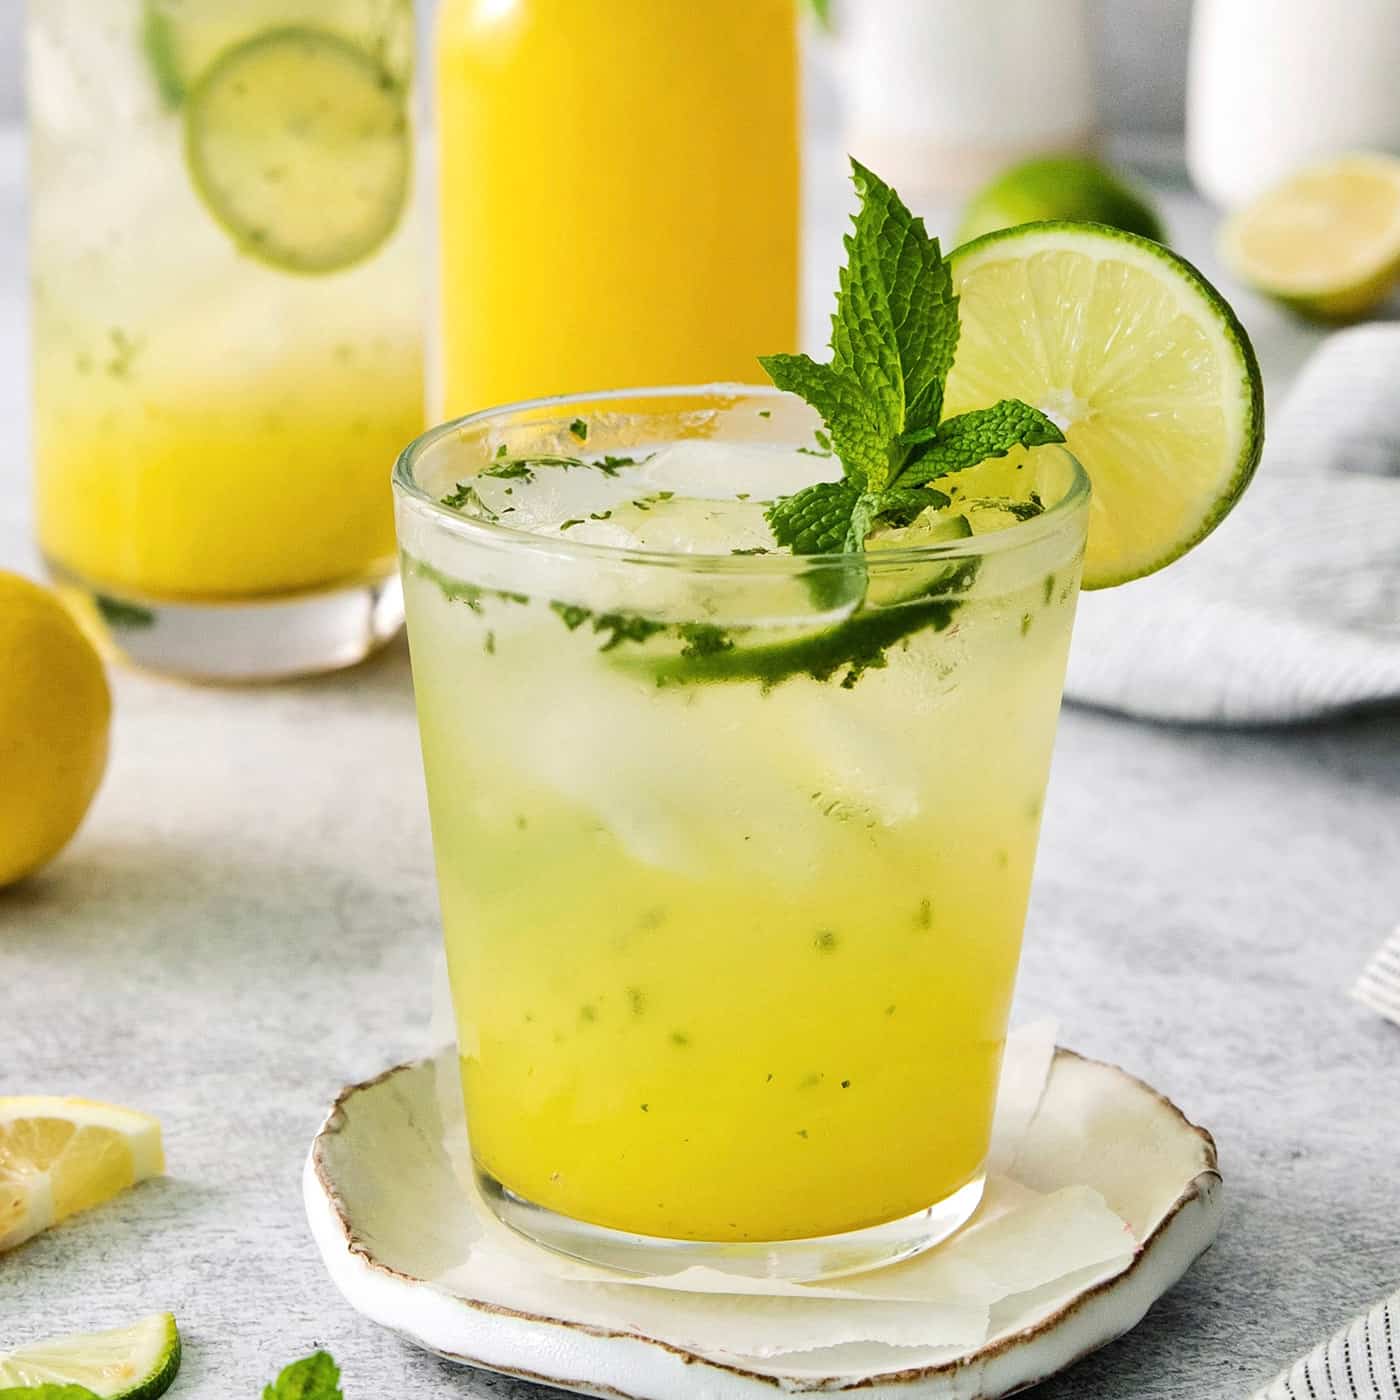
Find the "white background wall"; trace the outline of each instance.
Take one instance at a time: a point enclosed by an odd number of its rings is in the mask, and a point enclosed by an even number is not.
[[[21,91],[21,57],[20,38],[23,20],[24,0],[0,0],[0,120],[10,120],[18,116],[22,108]]]
[[[1101,18],[1101,106],[1109,128],[1117,130],[1171,130],[1181,126],[1186,44],[1190,0],[1097,0]],[[22,110],[20,38],[25,0],[0,0],[0,121],[17,119]],[[88,0],[96,10],[115,0]],[[645,0],[649,3],[692,3],[688,0]]]

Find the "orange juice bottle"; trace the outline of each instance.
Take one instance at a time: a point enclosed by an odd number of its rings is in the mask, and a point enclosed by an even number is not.
[[[449,417],[505,401],[564,391],[726,380],[762,382],[755,353],[795,348],[798,333],[799,83],[796,0],[443,0],[438,19],[437,66],[442,282],[441,411]]]

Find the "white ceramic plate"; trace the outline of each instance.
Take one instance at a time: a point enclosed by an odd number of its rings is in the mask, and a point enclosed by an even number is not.
[[[990,1400],[1034,1384],[1129,1330],[1215,1239],[1221,1215],[1221,1183],[1213,1140],[1148,1086],[1119,1069],[1057,1050],[1043,1100],[1017,1159],[1014,1177],[1040,1193],[1077,1185],[1093,1187],[1129,1226],[1137,1247],[1122,1271],[1081,1288],[1031,1295],[974,1351],[906,1369],[827,1374],[780,1356],[751,1367],[686,1348],[654,1326],[649,1334],[588,1322],[589,1284],[540,1283],[538,1307],[529,1305],[529,1280],[513,1279],[510,1295],[460,1297],[432,1284],[463,1255],[463,1194],[445,1152],[432,1062],[404,1066],[342,1092],[313,1145],[303,1178],[309,1223],[331,1276],[352,1306],[370,1318],[447,1359],[612,1400],[756,1400],[782,1392],[852,1390],[908,1400]]]

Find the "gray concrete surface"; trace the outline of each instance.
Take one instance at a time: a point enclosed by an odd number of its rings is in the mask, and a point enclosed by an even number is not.
[[[114,759],[94,812],[70,851],[39,880],[0,896],[0,1092],[72,1092],[133,1103],[162,1117],[171,1173],[0,1260],[0,1347],[63,1330],[110,1326],[144,1311],[173,1308],[185,1329],[188,1359],[174,1395],[251,1400],[281,1364],[323,1344],[342,1362],[349,1399],[467,1395],[530,1400],[531,1387],[454,1369],[409,1349],[347,1309],[323,1273],[302,1219],[298,1172],[308,1143],[335,1089],[424,1048],[436,912],[406,655],[401,645],[355,673],[284,688],[221,692],[117,675]],[[1345,989],[1400,912],[1400,723],[1394,715],[1294,732],[1191,733],[1072,710],[1065,714],[1048,808],[1017,1017],[1058,1016],[1066,1043],[1144,1075],[1218,1136],[1227,1183],[1228,1220],[1217,1246],[1130,1336],[1035,1393],[1044,1400],[1216,1400],[1245,1395],[1333,1326],[1400,1283],[1400,1032],[1348,1001]],[[0,565],[28,567],[19,142],[0,137]],[[1244,302],[1277,385],[1311,339]],[[813,327],[821,324],[836,195],[813,210]],[[1186,247],[1206,247],[1206,214],[1179,195],[1169,209]]]

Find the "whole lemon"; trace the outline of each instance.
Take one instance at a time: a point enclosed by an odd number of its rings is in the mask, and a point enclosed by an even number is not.
[[[0,570],[0,887],[13,883],[50,861],[74,835],[100,784],[108,754],[111,700],[104,669],[96,650],[54,594],[27,579]]]

